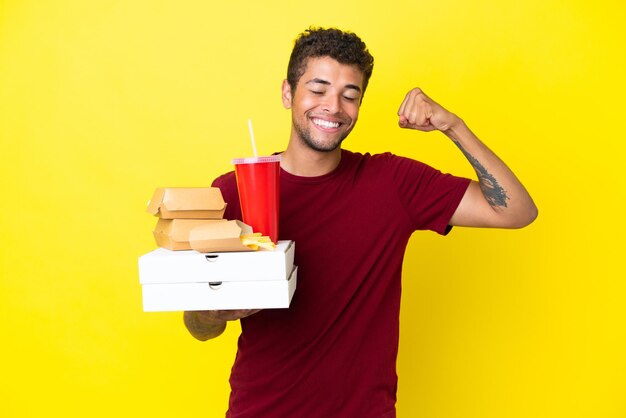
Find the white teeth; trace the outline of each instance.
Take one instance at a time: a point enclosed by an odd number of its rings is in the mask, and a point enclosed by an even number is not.
[[[313,123],[314,123],[319,126],[326,128],[335,128],[339,127],[340,123],[336,122],[331,122],[320,119],[313,119]]]

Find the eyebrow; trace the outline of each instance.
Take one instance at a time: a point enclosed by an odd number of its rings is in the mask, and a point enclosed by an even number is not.
[[[307,84],[317,84],[330,85],[332,84],[328,81],[323,79],[318,78],[314,78],[304,83]],[[361,93],[361,89],[359,86],[352,84],[347,84],[344,88],[349,89],[355,90]]]

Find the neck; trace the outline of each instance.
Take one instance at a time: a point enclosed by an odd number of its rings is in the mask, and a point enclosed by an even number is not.
[[[304,177],[315,177],[327,174],[334,170],[339,165],[341,158],[341,147],[329,152],[324,152],[316,151],[303,144],[297,139],[292,138],[289,143],[281,158],[281,168],[291,174]]]

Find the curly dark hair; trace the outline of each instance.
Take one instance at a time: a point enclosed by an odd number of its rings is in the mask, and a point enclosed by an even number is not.
[[[287,79],[293,93],[299,80],[306,70],[307,60],[313,57],[330,57],[342,64],[355,65],[363,72],[363,94],[364,94],[373,70],[374,58],[369,52],[366,45],[356,34],[335,28],[328,28],[310,27],[298,36],[291,54],[288,66]]]

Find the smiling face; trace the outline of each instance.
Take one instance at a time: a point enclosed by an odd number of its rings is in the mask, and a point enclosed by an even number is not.
[[[308,59],[305,71],[298,81],[295,92],[292,92],[286,80],[283,84],[283,103],[285,107],[292,110],[292,124],[291,141],[297,141],[302,145],[319,152],[330,152],[338,149],[342,142],[348,135],[357,121],[362,94],[363,74],[356,66],[342,64],[330,57],[316,57]]]

